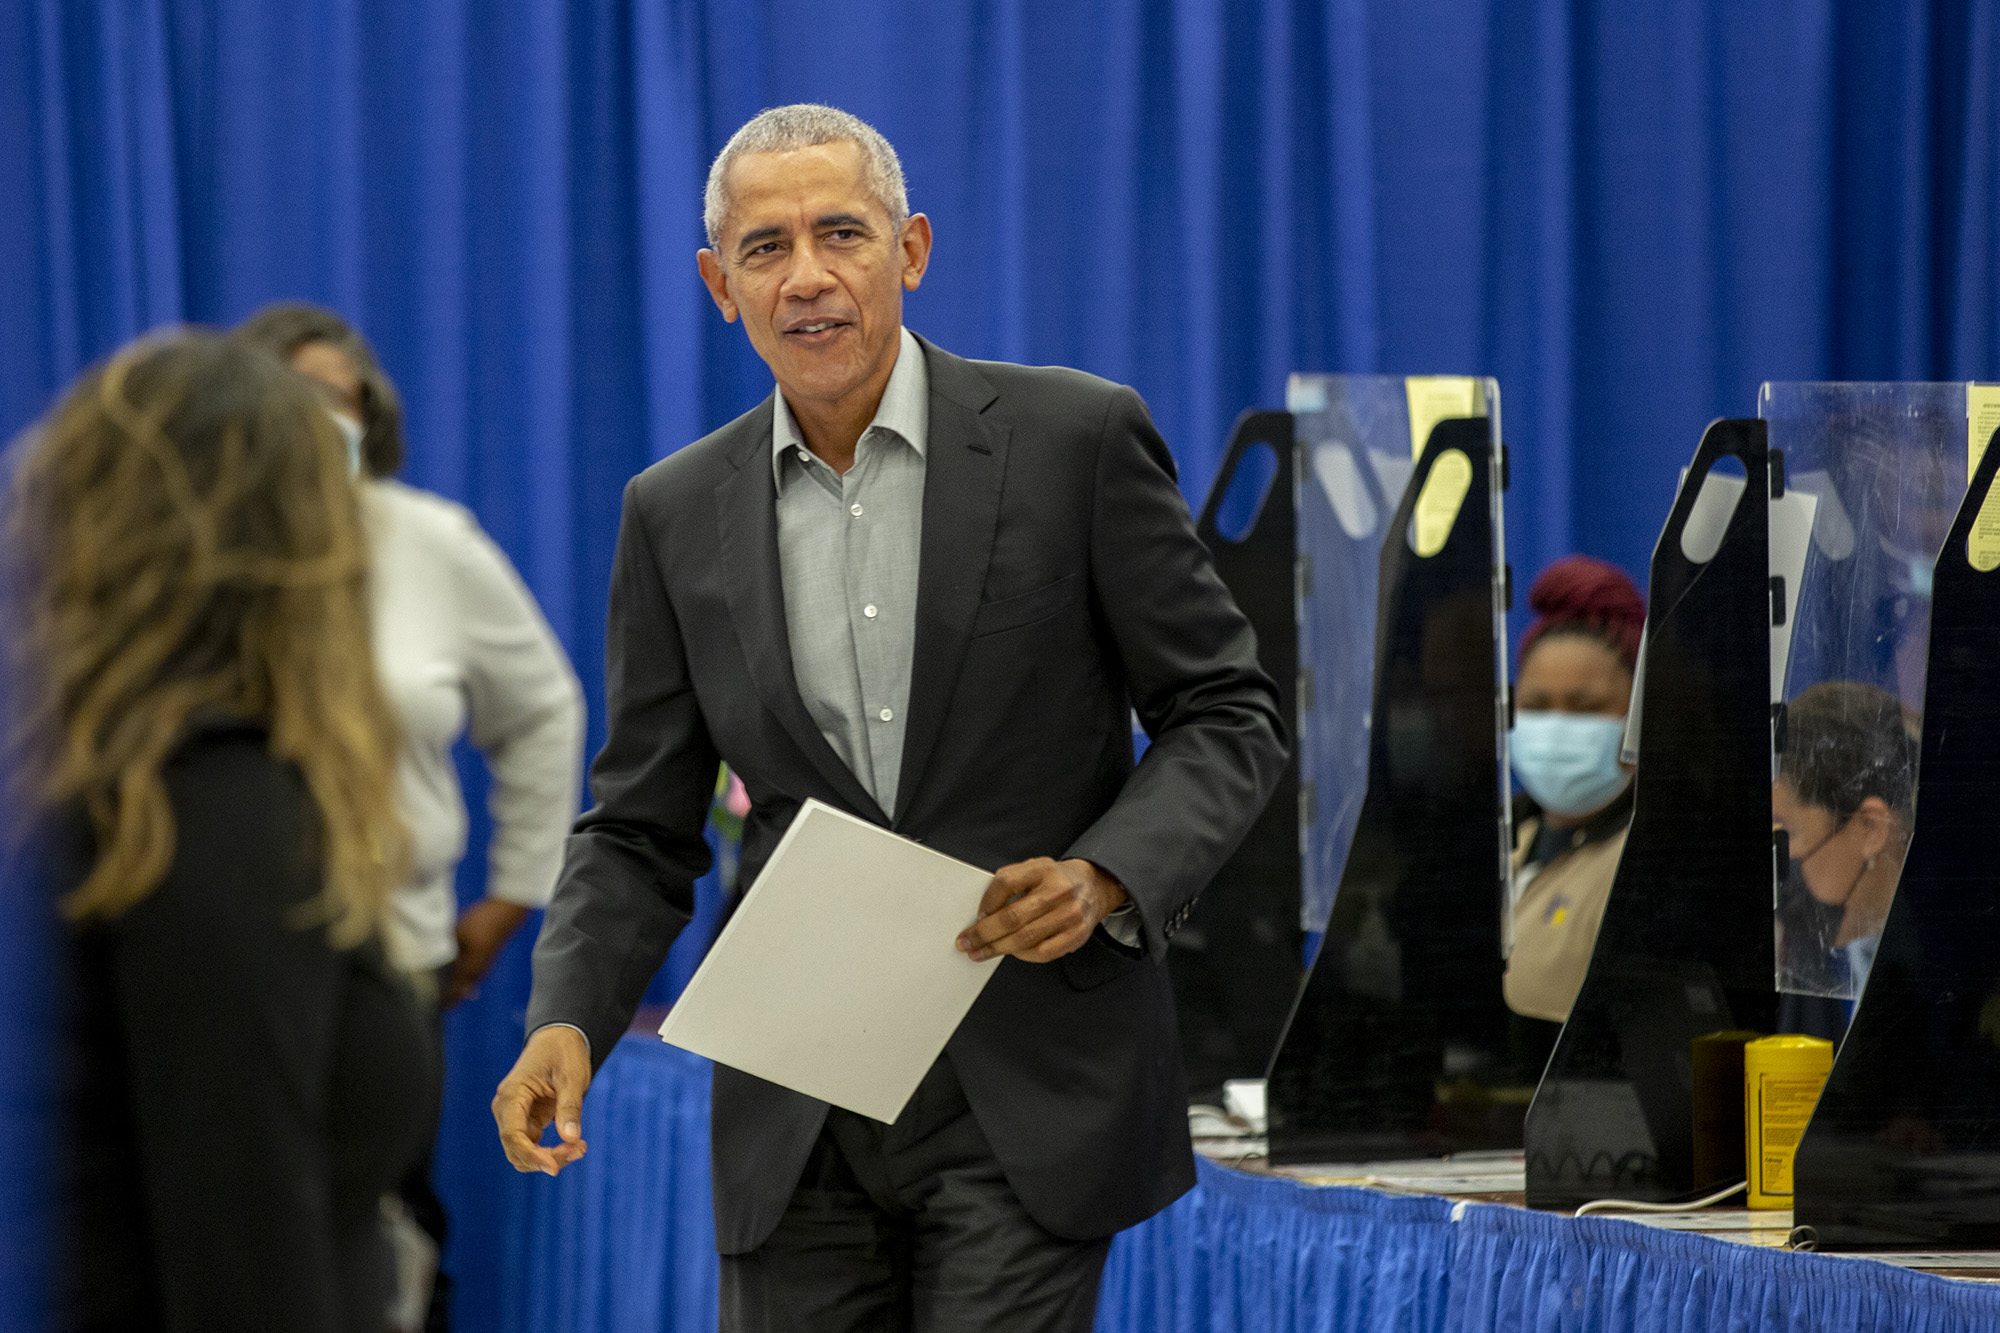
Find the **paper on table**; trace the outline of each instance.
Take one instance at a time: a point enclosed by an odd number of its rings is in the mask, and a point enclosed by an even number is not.
[[[1779,1233],[1780,1243],[1788,1237],[1794,1225],[1792,1211],[1783,1209],[1751,1210],[1739,1206],[1711,1210],[1664,1213],[1607,1213],[1603,1216],[1661,1229],[1703,1232],[1772,1231]]]
[[[973,922],[991,874],[810,799],[802,808],[659,1030],[663,1040],[745,1072],[884,1122],[893,1122],[998,965],[998,958],[976,964],[955,948],[956,935]]]
[[[1938,1270],[1973,1269],[2000,1269],[2000,1251],[1916,1252],[1896,1252],[1860,1251],[1845,1253],[1829,1251],[1837,1257],[1883,1263],[1899,1267]]]

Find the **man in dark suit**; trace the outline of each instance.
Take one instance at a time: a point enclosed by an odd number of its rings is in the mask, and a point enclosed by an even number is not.
[[[1109,1236],[1159,1211],[1194,1182],[1165,942],[1267,800],[1283,763],[1284,727],[1247,623],[1215,575],[1174,482],[1173,461],[1136,393],[1075,371],[963,360],[902,329],[902,293],[919,285],[931,248],[929,221],[909,213],[895,152],[862,121],[822,106],[768,110],[736,134],[710,173],[700,269],[725,319],[741,319],[779,387],[759,408],[638,475],[626,490],[608,615],[608,739],[592,770],[596,805],[578,824],[535,954],[528,1045],[493,1102],[504,1147],[518,1169],[555,1172],[581,1155],[580,1102],[692,908],[692,885],[710,861],[702,833],[719,761],[728,761],[750,793],[741,871],[751,881],[805,798],[816,798],[997,872],[960,949],[1005,959],[896,1124],[888,1127],[723,1066],[714,1071],[712,1180],[726,1329],[1088,1328]],[[1135,768],[1128,720],[1135,710],[1152,744]]]

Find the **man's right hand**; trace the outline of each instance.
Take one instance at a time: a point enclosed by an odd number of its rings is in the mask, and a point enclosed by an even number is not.
[[[580,1124],[581,1105],[592,1076],[588,1044],[576,1029],[564,1026],[546,1026],[532,1034],[512,1070],[500,1084],[492,1105],[502,1147],[509,1161],[521,1172],[540,1171],[552,1176],[586,1152]],[[561,1141],[552,1147],[541,1146],[542,1133],[554,1121]]]

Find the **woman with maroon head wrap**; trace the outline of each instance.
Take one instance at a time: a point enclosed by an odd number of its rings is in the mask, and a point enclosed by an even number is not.
[[[1629,710],[1645,613],[1643,596],[1624,572],[1600,560],[1575,554],[1554,563],[1534,581],[1527,601],[1537,616],[1522,639],[1515,691],[1515,718],[1510,740],[1511,765],[1527,796],[1515,851],[1515,938],[1506,973],[1505,992],[1509,1007],[1527,1019],[1564,1022],[1583,980],[1631,816],[1630,772],[1619,760],[1626,714]]]

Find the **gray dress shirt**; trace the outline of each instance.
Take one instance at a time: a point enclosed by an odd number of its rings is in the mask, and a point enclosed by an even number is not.
[[[928,373],[921,347],[905,327],[896,364],[875,416],[857,444],[855,463],[841,475],[805,447],[781,390],[775,395],[772,438],[779,559],[795,683],[807,710],[826,740],[886,813],[895,814],[913,655],[929,407]],[[1139,924],[1129,902],[1102,923],[1113,939],[1133,948],[1141,943]]]
[[[785,615],[795,681],[808,712],[829,744],[886,813],[896,809],[914,643],[929,406],[928,371],[917,339],[904,328],[898,357],[875,416],[857,444],[855,462],[841,475],[806,448],[781,390],[775,395],[772,438],[777,536]]]

